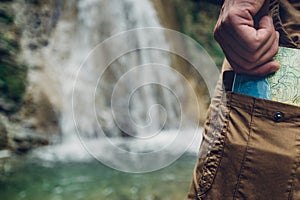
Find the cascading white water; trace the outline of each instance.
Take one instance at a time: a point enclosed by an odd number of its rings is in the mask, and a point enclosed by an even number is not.
[[[161,79],[169,79],[169,84],[172,85],[178,84],[177,80],[167,74],[161,74],[157,69],[155,70],[150,66],[141,70],[129,71],[135,67],[146,64],[157,63],[168,66],[170,66],[169,54],[156,50],[139,50],[139,48],[143,48],[155,43],[163,44],[167,47],[164,35],[143,35],[136,33],[132,33],[129,39],[121,44],[112,40],[110,47],[105,49],[105,55],[90,55],[82,66],[79,73],[73,99],[75,113],[81,113],[74,116],[78,119],[77,128],[85,134],[83,135],[92,136],[99,133],[91,127],[96,127],[98,122],[93,120],[95,111],[97,115],[100,125],[110,135],[116,134],[116,128],[112,127],[117,125],[119,129],[126,134],[133,135],[141,135],[141,132],[154,132],[159,130],[164,126],[170,128],[177,128],[173,126],[178,122],[178,114],[176,98],[170,96],[171,94],[161,88],[147,85],[137,89],[132,95],[131,99],[125,98],[119,95],[115,105],[119,105],[117,109],[118,115],[112,116],[111,101],[113,89],[121,77],[127,73],[128,77],[121,87],[124,93],[128,94],[134,90],[132,82],[139,80],[147,81],[151,77],[157,77],[157,82]],[[98,44],[109,37],[124,31],[135,28],[152,27],[160,27],[159,21],[152,5],[149,0],[142,0],[138,1],[130,0],[119,1],[115,0],[105,1],[83,0],[78,2],[78,6],[77,31],[76,36],[79,42],[77,42],[78,47],[73,49],[74,57],[78,57],[78,51],[82,55],[86,55]],[[134,46],[138,49],[125,55],[116,55],[115,61],[109,66],[104,65],[105,61],[109,55],[114,55],[120,46]],[[68,135],[73,128],[73,119],[70,110],[63,112],[63,120]],[[166,116],[163,111],[166,113],[169,119],[167,124],[164,124]],[[70,107],[67,96],[65,108]],[[78,66],[74,66],[71,70],[76,71]],[[147,116],[150,108],[152,117]],[[106,69],[101,77],[100,71]],[[129,106],[126,102],[131,101]],[[71,91],[72,84],[68,90]],[[93,95],[96,89],[96,96]],[[96,100],[95,109],[93,106]],[[106,127],[108,123],[111,127]],[[158,104],[162,106],[153,106]]]
[[[76,1],[66,1],[60,17],[49,39],[49,45],[36,52],[24,48],[23,57],[32,65],[43,66],[42,70],[36,71],[30,71],[29,77],[35,93],[41,92],[45,94],[58,112],[60,116],[60,128],[62,132],[62,144],[44,151],[38,150],[42,158],[65,160],[69,158],[81,160],[87,157],[85,149],[95,157],[111,167],[125,171],[140,172],[155,170],[169,165],[185,152],[193,141],[195,134],[201,137],[198,131],[199,117],[191,118],[184,109],[188,105],[195,113],[199,114],[197,100],[188,81],[177,71],[172,68],[170,56],[175,50],[169,50],[165,32],[161,28],[156,12],[150,0],[80,0]],[[185,37],[175,32],[170,33],[175,39],[176,43]],[[181,56],[185,57],[186,47],[176,51]],[[197,56],[207,60],[207,55],[200,52]],[[131,136],[129,140],[119,137],[109,138],[122,135]],[[198,149],[199,138],[193,150]],[[155,27],[159,30],[148,29],[144,27]],[[85,148],[81,148],[78,137]],[[186,125],[190,130],[182,129]]]
[[[172,90],[176,88],[176,93],[184,94],[182,84],[176,75],[151,66],[152,63],[170,67],[171,63],[168,52],[156,49],[146,49],[156,43],[168,50],[168,45],[163,34],[132,32],[125,41],[119,42],[112,39],[109,46],[105,47],[105,51],[100,53],[94,53],[97,49],[92,50],[102,42],[121,33],[135,28],[152,27],[161,27],[155,10],[150,0],[79,0],[75,1],[66,1],[59,20],[49,39],[49,45],[38,52],[33,53],[26,48],[23,55],[31,64],[44,67],[42,71],[32,71],[30,75],[31,82],[47,95],[60,114],[61,118],[60,124],[64,140],[69,140],[79,131],[82,137],[93,138],[99,136],[99,126],[108,136],[118,136],[122,134],[145,137],[152,135],[163,129],[177,129],[181,121],[180,104],[176,95]],[[134,47],[134,50],[123,55],[116,55],[117,50],[125,47]],[[112,107],[112,97],[117,85],[121,94],[115,94],[114,111]],[[115,56],[113,62],[106,67],[105,64],[110,56]],[[158,85],[162,81],[166,83],[168,88]],[[136,82],[148,83],[137,87]],[[122,79],[122,84],[117,83]]]

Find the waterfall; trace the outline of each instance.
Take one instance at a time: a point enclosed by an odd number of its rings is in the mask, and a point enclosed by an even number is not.
[[[35,90],[44,92],[60,115],[60,126],[63,137],[63,146],[56,149],[55,156],[63,155],[63,151],[68,151],[68,156],[73,156],[78,149],[78,136],[84,143],[85,149],[96,158],[117,169],[134,172],[149,171],[163,167],[173,162],[187,149],[198,130],[198,118],[189,118],[184,110],[186,105],[197,111],[198,107],[196,102],[191,99],[193,91],[183,76],[172,68],[172,63],[170,58],[169,45],[166,41],[166,35],[162,29],[155,10],[150,0],[79,0],[77,1],[66,1],[56,26],[49,38],[49,45],[37,52],[33,52],[25,48],[22,56],[32,65],[43,66],[42,70],[30,72],[29,77],[31,84]],[[191,133],[187,130],[179,136],[178,130],[191,125]],[[146,161],[144,155],[132,155],[131,152],[138,153],[150,153]],[[116,146],[123,151],[113,150],[109,149],[111,145]],[[118,136],[132,136],[130,140],[122,139]],[[86,155],[76,152],[77,157],[85,157]],[[165,154],[164,150],[174,155],[173,157]],[[128,161],[140,163],[137,167]],[[123,49],[131,49],[120,55]],[[44,151],[41,157],[47,157]],[[161,48],[150,48],[157,45]],[[110,158],[118,158],[112,162]],[[125,168],[119,167],[125,163]],[[107,142],[107,138],[114,137]],[[157,27],[151,29],[144,27]],[[198,147],[199,139],[196,145]]]
[[[162,129],[177,128],[180,119],[179,106],[175,96],[170,91],[155,84],[163,80],[167,80],[169,87],[176,87],[178,91],[182,89],[177,78],[169,74],[162,74],[158,68],[151,66],[151,63],[157,63],[161,65],[170,66],[170,58],[166,52],[148,49],[139,49],[157,43],[167,47],[164,35],[140,34],[136,32],[131,34],[127,41],[121,44],[112,40],[110,46],[105,49],[104,55],[89,54],[94,47],[115,34],[136,28],[151,27],[161,27],[158,18],[151,2],[147,0],[126,0],[122,1],[114,0],[107,1],[85,0],[79,0],[76,6],[68,1],[63,15],[58,23],[50,45],[45,51],[52,60],[47,60],[46,70],[54,74],[54,80],[60,82],[60,94],[55,94],[61,97],[61,126],[64,137],[68,138],[71,134],[77,131],[90,138],[100,136],[96,126],[100,126],[105,133],[110,136],[123,134],[128,135],[140,135],[147,132],[156,132]],[[115,54],[121,46],[134,46],[137,50],[124,55],[118,55],[110,66],[104,66],[108,56]],[[114,116],[111,107],[111,98],[116,85],[120,87],[120,94],[115,94],[115,103],[118,114]],[[141,82],[151,81],[155,83],[146,85],[135,89],[134,81]],[[123,84],[117,84],[119,80],[123,80]],[[149,65],[148,67],[137,68],[144,65]],[[77,122],[75,125],[73,117],[75,117]],[[126,74],[126,80],[121,78]],[[72,13],[77,15],[70,17]],[[77,84],[74,86],[75,78]],[[102,77],[99,77],[102,71]],[[77,70],[81,66],[80,71]]]
[[[133,33],[129,39],[121,44],[112,41],[109,48],[104,52],[106,55],[92,55],[84,65],[78,77],[83,81],[87,76],[93,84],[90,92],[93,94],[100,71],[107,67],[103,74],[99,83],[99,87],[95,97],[96,103],[96,110],[102,125],[107,124],[113,124],[112,116],[108,115],[112,112],[110,103],[112,91],[115,85],[125,73],[130,73],[128,79],[123,84],[121,93],[126,94],[131,93],[133,84],[132,82],[138,79],[146,81],[148,77],[157,76],[157,82],[161,78],[165,78],[156,70],[152,70],[151,66],[140,72],[135,71],[129,72],[132,69],[137,66],[159,61],[160,64],[170,65],[169,56],[156,51],[146,50],[136,51],[123,55],[117,55],[115,62],[108,66],[103,66],[107,55],[113,55],[121,46],[134,46],[137,48],[141,48],[148,44],[155,43],[163,43],[167,46],[163,35],[156,36],[150,35],[141,35]],[[78,1],[79,39],[83,43],[79,44],[90,50],[96,45],[105,39],[117,33],[135,28],[150,27],[161,27],[152,4],[148,1],[142,0],[143,1],[126,0],[121,2],[116,0],[110,1]],[[128,99],[118,95],[115,104],[119,106],[116,117],[119,127],[125,134],[134,135],[142,133],[138,130],[139,125],[147,126],[149,131],[159,130],[162,126],[160,123],[164,119],[159,119],[159,109],[153,109],[155,116],[150,123],[147,114],[148,110],[151,106],[159,103],[165,108],[175,103],[166,99],[164,94],[157,96],[159,92],[160,88],[154,88],[150,86],[146,86],[136,91],[129,108],[127,104]],[[76,89],[75,100],[75,108],[80,107],[81,102],[77,98],[86,92],[86,86],[84,90]],[[90,123],[79,129],[88,130],[87,127],[92,127],[96,122],[90,121]],[[170,108],[167,112],[175,117],[174,110]],[[91,106],[90,110],[94,115],[94,110]],[[93,105],[93,101],[86,104]],[[103,126],[106,131],[110,129]],[[126,116],[129,111],[131,116]],[[91,74],[97,75],[91,78]],[[162,99],[160,103],[158,97]],[[88,135],[93,134],[89,131]],[[130,117],[134,122],[130,121]],[[88,119],[93,119],[93,116]]]

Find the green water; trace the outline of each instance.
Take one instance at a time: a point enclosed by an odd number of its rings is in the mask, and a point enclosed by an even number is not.
[[[130,174],[114,170],[103,165],[97,161],[64,163],[62,162],[48,162],[29,159],[14,163],[15,168],[6,173],[2,172],[0,176],[0,200],[15,200],[19,199],[38,200],[63,200],[67,199],[78,200],[167,200],[180,200],[184,199],[189,187],[196,158],[196,155],[185,155],[168,167],[158,171],[142,174]]]

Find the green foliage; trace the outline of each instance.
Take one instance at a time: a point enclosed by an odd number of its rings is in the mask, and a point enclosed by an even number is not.
[[[221,66],[223,61],[224,57],[223,53],[221,49],[214,39],[213,34],[214,27],[219,15],[220,10],[221,6],[212,3],[201,0],[176,0],[175,6],[179,21],[181,29],[180,31],[188,35],[194,39],[202,45],[208,52],[214,60],[219,67]]]
[[[1,62],[0,65],[0,87],[1,97],[6,98],[4,99],[14,101],[17,103],[21,101],[26,88],[26,76],[27,72],[26,67],[12,64],[5,63]]]
[[[19,50],[19,45],[17,39],[13,38],[10,38],[7,36],[8,34],[12,34],[8,32],[7,35],[5,35],[6,34],[0,34],[0,55],[2,56],[6,56],[13,57]],[[4,58],[0,59],[3,60],[3,59]]]
[[[13,22],[13,16],[9,14],[2,8],[0,8],[0,22],[7,24],[12,24]]]
[[[0,3],[0,22],[2,30],[0,34],[0,101],[0,110],[3,110],[7,112],[12,112],[17,111],[20,106],[24,94],[26,89],[27,73],[27,67],[20,64],[17,60],[17,56],[20,50],[19,43],[19,38],[17,34],[18,30],[14,23],[14,17],[9,7],[8,3]]]

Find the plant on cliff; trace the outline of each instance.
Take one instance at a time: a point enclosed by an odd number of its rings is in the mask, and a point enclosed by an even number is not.
[[[208,52],[212,57],[219,68],[222,64],[224,57],[223,53],[221,49],[214,39],[213,34],[213,30],[218,17],[221,6],[219,5],[223,2],[220,0],[209,1],[207,0],[175,0],[175,6],[176,12],[180,25],[181,29],[180,31],[188,35],[194,39],[202,45]]]
[[[17,56],[20,50],[19,45],[19,40],[18,30],[14,22],[14,16],[12,11],[8,3],[1,2],[0,5],[0,26],[2,30],[0,34],[0,110],[7,112],[14,112],[18,110],[22,101],[23,96],[25,92],[26,87],[27,73],[27,67],[20,64],[17,60]]]

